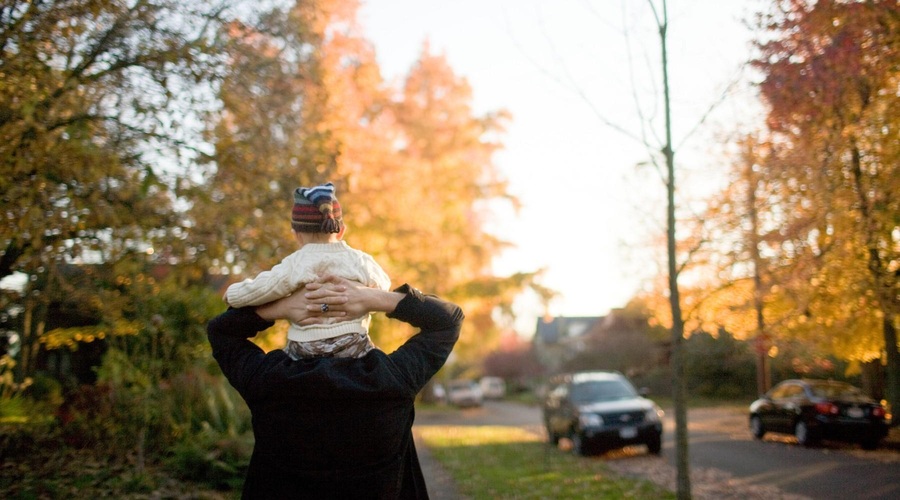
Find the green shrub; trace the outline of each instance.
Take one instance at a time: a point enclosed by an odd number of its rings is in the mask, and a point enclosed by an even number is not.
[[[33,379],[27,378],[22,382],[16,382],[13,373],[15,362],[9,355],[3,355],[0,359],[0,462],[8,458],[29,452],[33,447],[46,445],[55,446],[57,435],[54,415],[58,399],[49,398],[45,401],[35,399],[28,394],[33,390]]]
[[[201,483],[220,490],[239,489],[250,461],[254,441],[252,432],[248,431],[241,434],[217,431],[210,426],[206,426],[201,432],[187,437],[174,446],[170,455],[166,460],[167,467],[180,479]]]
[[[644,388],[648,389],[652,400],[661,397],[666,397],[672,395],[672,374],[670,366],[658,365],[642,373],[630,378],[637,388]]]
[[[161,386],[162,391],[159,403],[168,425],[173,428],[176,436],[196,433],[209,426],[217,432],[240,434],[251,430],[250,412],[240,395],[235,391],[221,374],[211,374],[202,367],[198,366],[165,381]]]
[[[716,337],[704,332],[694,333],[684,343],[685,368],[688,393],[695,396],[724,399],[732,399],[755,395],[756,391],[755,364],[754,353],[747,342],[736,340],[729,332],[721,331]]]
[[[0,358],[0,401],[10,400],[22,395],[23,393],[34,381],[30,378],[26,378],[20,382],[16,381],[14,373],[16,362],[9,354],[3,354]]]
[[[62,384],[52,376],[46,373],[40,372],[33,377],[33,384],[24,392],[28,397],[36,401],[42,401],[52,406],[59,406],[63,401],[63,391]]]
[[[59,438],[58,427],[52,416],[48,417],[32,418],[23,421],[11,421],[0,422],[0,463],[15,457],[26,455],[37,448],[52,449],[58,448],[60,444]]]
[[[241,485],[251,456],[254,442],[250,413],[242,398],[228,383],[222,375],[213,375],[199,366],[194,369],[174,377],[166,387],[162,403],[177,440],[165,460],[166,466],[180,479],[203,483],[217,489],[236,489]]]
[[[62,437],[66,444],[75,448],[86,448],[109,449],[109,444],[117,433],[118,417],[114,411],[111,394],[113,389],[107,384],[82,385],[69,393],[57,411]]]
[[[17,395],[18,396],[0,398],[0,422],[9,423],[23,423],[28,419],[27,402],[25,398]]]

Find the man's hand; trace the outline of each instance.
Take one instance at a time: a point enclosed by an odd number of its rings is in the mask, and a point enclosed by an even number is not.
[[[297,324],[306,325],[321,323],[324,318],[359,317],[372,312],[392,312],[404,296],[404,294],[367,287],[355,282],[332,275],[326,275],[289,296],[259,307],[255,310],[259,316],[266,320],[287,319]]]
[[[314,303],[318,302],[328,304],[328,310],[345,312],[348,317],[358,317],[373,312],[384,312],[388,313],[394,310],[404,295],[400,293],[367,287],[361,284],[337,276],[327,275],[322,277],[314,283],[307,285],[305,295]]]
[[[261,318],[271,321],[278,319],[286,319],[294,323],[302,325],[310,325],[324,322],[324,318],[339,318],[348,315],[340,306],[349,300],[344,290],[346,286],[324,283],[307,285],[305,289],[298,290],[291,295],[256,308],[256,312]],[[324,303],[328,307],[323,307]]]

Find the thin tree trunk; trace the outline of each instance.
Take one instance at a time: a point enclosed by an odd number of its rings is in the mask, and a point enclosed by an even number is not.
[[[886,347],[886,357],[887,365],[885,371],[885,395],[888,402],[891,406],[894,422],[898,421],[897,415],[900,410],[900,352],[897,348],[897,334],[896,329],[893,323],[893,318],[884,317],[883,322],[883,328]]]
[[[31,366],[31,356],[32,346],[37,343],[32,341],[32,324],[34,313],[34,301],[30,299],[26,296],[24,310],[21,345],[21,351],[18,376],[20,381],[30,374]],[[27,294],[29,290],[28,284],[24,292]]]
[[[665,0],[663,0],[663,13],[659,29],[661,42],[664,95],[666,143],[664,149],[667,172],[667,235],[668,277],[672,318],[672,349],[673,397],[675,416],[675,434],[677,481],[677,497],[681,500],[691,499],[686,403],[685,372],[683,350],[684,326],[680,304],[680,296],[678,286],[678,272],[676,248],[675,185],[674,151],[672,144],[672,134],[670,92],[668,77],[667,30],[667,9]]]

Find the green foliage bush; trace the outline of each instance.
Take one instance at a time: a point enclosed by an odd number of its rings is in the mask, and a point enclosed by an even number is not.
[[[642,373],[631,377],[632,382],[636,387],[648,389],[652,398],[659,397],[669,397],[672,393],[672,375],[670,366],[658,365]]]
[[[723,400],[754,399],[757,395],[756,354],[752,341],[739,340],[723,329],[715,336],[705,332],[696,332],[685,339],[682,345],[685,365],[686,386],[690,397]],[[665,363],[662,345],[650,343],[650,336],[636,330],[628,334],[642,338],[622,340],[609,336],[589,344],[585,350],[564,364],[565,371],[596,370],[617,370],[628,376],[637,388],[649,388],[651,395],[668,396],[672,393],[672,367]],[[780,340],[776,356],[768,358],[771,382],[774,384],[786,379],[803,377],[841,380],[862,386],[859,374],[850,377],[850,364],[818,350],[806,343]]]
[[[63,401],[63,387],[60,382],[47,373],[39,372],[33,378],[33,382],[29,388],[25,391],[25,395],[36,401],[42,401],[54,407],[59,406]]]
[[[34,388],[33,379],[27,379],[22,382],[16,382],[13,373],[15,362],[9,355],[3,355],[0,359],[0,463],[9,458],[25,453],[36,446],[54,446],[57,437],[54,414],[58,400],[54,398],[43,400],[33,398],[29,394]]]
[[[716,337],[704,332],[695,333],[685,340],[684,347],[686,379],[688,393],[695,396],[723,399],[734,399],[756,395],[756,368],[754,354],[748,342],[738,340],[726,331],[720,331]]]
[[[62,436],[68,445],[79,448],[97,448],[122,459],[138,463],[161,462],[174,469],[177,476],[224,488],[241,481],[252,450],[253,441],[249,411],[243,401],[221,374],[212,359],[205,332],[207,322],[224,308],[221,298],[212,290],[203,286],[184,286],[172,279],[142,290],[148,294],[135,302],[127,318],[139,327],[136,334],[112,336],[97,372],[97,384],[80,387],[68,394],[59,411]],[[48,385],[41,393],[52,394],[54,390]],[[140,464],[135,472],[140,476]]]
[[[202,483],[214,488],[222,490],[239,489],[250,461],[254,441],[252,432],[236,433],[232,431],[220,432],[207,425],[200,432],[187,436],[176,444],[165,461],[167,467],[180,479]]]
[[[241,482],[252,451],[253,441],[249,411],[244,402],[219,372],[209,351],[205,336],[206,318],[192,317],[202,311],[195,296],[191,305],[179,309],[196,325],[186,328],[183,318],[173,320],[185,329],[176,331],[166,328],[167,320],[158,318],[137,336],[113,340],[97,370],[98,383],[73,387],[63,396],[61,383],[40,373],[26,383],[14,383],[11,372],[12,360],[0,366],[0,462],[14,458],[33,457],[37,453],[85,453],[108,465],[103,481],[121,492],[147,492],[161,486],[159,477],[147,475],[151,464],[175,468],[173,475],[224,489],[235,489]],[[44,493],[39,469],[16,476]],[[180,297],[191,297],[190,293],[182,290]],[[15,484],[3,482],[5,488]]]
[[[84,385],[69,393],[57,412],[63,440],[67,445],[77,448],[109,449],[110,444],[115,436],[121,433],[121,427],[114,409],[113,400],[111,395],[113,390],[108,384],[98,384],[96,385]]]
[[[687,388],[691,396],[720,399],[733,399],[750,397],[756,394],[755,359],[750,343],[736,339],[727,332],[722,331],[715,337],[705,332],[696,333],[684,340],[683,349],[685,359]],[[626,374],[638,388],[648,388],[651,394],[669,396],[672,390],[671,367],[662,363],[661,347],[652,343],[649,337],[633,331],[630,335],[642,338],[607,342],[589,346],[591,350],[582,353],[565,364],[568,371],[589,370],[614,370]]]
[[[175,443],[165,458],[165,464],[178,478],[206,484],[217,489],[235,489],[241,484],[251,456],[254,441],[249,410],[243,400],[221,375],[211,374],[199,368],[176,376],[167,385],[164,412],[168,417]]]
[[[33,382],[32,378],[27,378],[20,382],[16,381],[14,370],[17,362],[8,354],[5,354],[0,357],[0,401],[6,401],[21,396],[23,393]]]
[[[166,381],[163,387],[165,396],[160,400],[161,409],[177,436],[185,435],[209,429],[222,433],[242,433],[252,430],[249,411],[242,399],[221,375],[212,374],[199,367],[190,371],[179,374]]]

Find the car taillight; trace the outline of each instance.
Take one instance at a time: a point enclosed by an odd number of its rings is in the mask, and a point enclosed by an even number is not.
[[[825,415],[839,415],[839,410],[838,406],[832,403],[828,402],[823,402],[815,404],[815,409],[817,413]]]
[[[872,416],[878,418],[884,418],[886,413],[884,408],[880,406],[877,406],[872,409]]]

